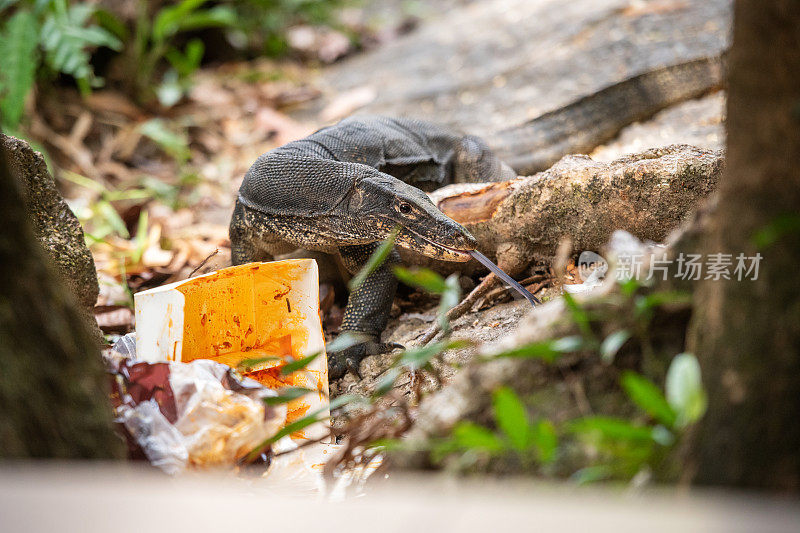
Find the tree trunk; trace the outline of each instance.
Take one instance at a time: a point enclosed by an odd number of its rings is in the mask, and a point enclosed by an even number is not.
[[[720,181],[719,202],[710,219],[702,250],[707,255],[721,252],[732,255],[733,271],[738,254],[762,256],[757,280],[704,280],[696,287],[693,322],[690,331],[690,348],[700,357],[709,398],[708,412],[693,440],[697,483],[733,485],[797,491],[800,487],[800,284],[797,273],[800,266],[800,55],[800,4],[795,0],[738,0],[735,6],[733,43],[729,58],[729,78],[727,158],[725,174]]]
[[[122,441],[114,432],[106,379],[93,335],[77,310],[74,296],[62,285],[34,236],[18,183],[9,173],[5,149],[0,149],[0,457],[28,458],[35,457],[60,458],[105,458],[122,457],[124,448]]]

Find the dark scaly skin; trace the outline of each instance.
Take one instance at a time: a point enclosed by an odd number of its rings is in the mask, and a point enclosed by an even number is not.
[[[383,117],[353,117],[261,156],[249,170],[240,189],[230,227],[233,264],[270,260],[276,255],[300,248],[339,255],[348,271],[353,275],[361,269],[376,248],[394,228],[399,227],[396,243],[430,257],[453,261],[467,261],[477,242],[463,227],[440,212],[420,188],[431,190],[450,183],[500,181],[514,177],[513,171],[494,156],[480,139],[455,133],[427,122]],[[350,370],[357,374],[360,361],[366,357],[398,346],[380,342],[380,336],[386,326],[397,284],[390,268],[401,260],[394,250],[388,260],[368,276],[364,283],[350,295],[340,331],[361,335],[363,342],[329,355],[329,377],[336,380]]]

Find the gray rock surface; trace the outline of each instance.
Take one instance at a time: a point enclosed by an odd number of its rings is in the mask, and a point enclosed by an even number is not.
[[[453,339],[461,339],[476,342],[474,346],[445,353],[442,362],[435,365],[444,381],[449,381],[454,377],[460,367],[470,362],[480,344],[493,342],[515,330],[519,323],[530,309],[530,304],[524,300],[517,300],[501,304],[483,310],[474,310],[453,322]],[[331,394],[335,395],[347,393],[367,396],[372,393],[380,381],[383,373],[389,368],[396,357],[396,352],[368,357],[361,362],[360,371],[364,379],[360,381],[350,373],[338,381],[331,383]],[[416,345],[419,339],[435,320],[436,308],[432,307],[424,312],[407,313],[390,321],[382,339],[387,342],[396,342],[409,348]],[[412,386],[410,374],[406,373],[397,380],[396,389],[405,395],[411,394]],[[422,376],[421,390],[427,392],[437,390],[437,384],[428,374]]]
[[[32,149],[28,143],[19,139],[0,134],[0,143],[7,154],[12,175],[20,183],[36,238],[56,266],[62,278],[83,308],[90,311],[94,306],[98,296],[99,288],[94,261],[85,243],[83,229],[57,189],[55,181],[49,173],[42,155]]]
[[[597,147],[590,155],[595,161],[608,161],[649,148],[662,147],[677,143],[685,143],[701,148],[713,150],[724,150],[725,138],[724,124],[725,112],[725,93],[720,91],[698,99],[688,101],[674,106],[657,114],[649,121],[633,124],[622,130],[617,138],[607,144]]]
[[[454,184],[435,191],[431,196],[443,212],[466,227],[478,240],[480,250],[511,275],[519,274],[534,261],[549,261],[554,257],[562,241],[567,237],[577,252],[585,250],[598,251],[617,228],[628,231],[640,239],[660,242],[684,220],[688,218],[699,202],[713,191],[723,169],[723,153],[682,145],[647,150],[606,163],[580,155],[566,156],[546,171],[512,181],[492,184]],[[489,206],[476,216],[459,205],[466,201]],[[447,272],[448,264],[416,257],[415,262]],[[401,257],[411,253],[401,249]]]
[[[696,58],[716,55],[727,47],[730,15],[730,0],[673,0],[644,2],[637,0],[483,0],[428,20],[418,30],[373,52],[347,60],[327,70],[322,81],[328,95],[322,107],[339,97],[361,91],[359,111],[424,117],[488,137],[499,130],[508,129],[620,81],[655,68]]]

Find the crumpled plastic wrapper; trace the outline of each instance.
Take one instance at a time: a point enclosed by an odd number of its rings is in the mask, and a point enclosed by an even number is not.
[[[130,438],[136,443],[150,463],[172,476],[184,470],[188,462],[188,451],[183,441],[184,437],[167,419],[160,411],[158,403],[154,400],[147,400],[133,407],[125,406],[118,410],[118,416],[116,421],[124,426]]]
[[[286,406],[266,406],[262,398],[278,394],[251,379],[241,378],[225,365],[209,360],[197,360],[187,363],[175,362],[149,363],[127,358],[107,358],[113,377],[112,398],[117,414],[117,422],[123,426],[128,438],[132,456],[143,455],[152,464],[170,474],[178,473],[190,466],[199,467],[233,465],[241,458],[280,430],[286,419]]]
[[[323,472],[327,462],[335,458],[345,446],[338,444],[320,442],[300,447],[290,439],[284,438],[276,442],[273,448],[274,456],[271,460],[269,469],[265,472],[261,486],[301,494],[325,494],[330,501],[340,501],[346,498],[363,495],[368,478],[381,466],[383,459],[382,455],[377,455],[367,462],[344,470],[338,469],[334,472],[332,478],[326,478]]]

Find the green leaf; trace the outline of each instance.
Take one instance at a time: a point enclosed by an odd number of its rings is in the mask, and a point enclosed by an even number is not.
[[[242,371],[247,372],[264,363],[279,361],[284,360],[278,356],[264,356],[266,357],[248,358],[244,359],[240,361],[237,365],[237,369]]]
[[[394,246],[395,240],[400,229],[398,225],[388,236],[375,251],[371,256],[365,265],[350,281],[348,285],[350,290],[354,291],[362,285],[369,275],[379,268],[383,264],[390,254]]]
[[[545,464],[551,463],[555,460],[558,447],[558,439],[554,425],[548,420],[542,420],[530,426],[530,433],[529,438],[530,442],[537,450],[538,457],[541,462]]]
[[[515,392],[508,387],[501,387],[493,392],[493,409],[495,418],[498,426],[506,436],[513,447],[519,451],[524,451],[528,446],[529,432],[527,414],[526,410],[522,402]]]
[[[317,392],[310,389],[299,387],[286,387],[278,390],[278,396],[275,396],[262,398],[262,400],[266,405],[275,406],[290,402],[306,395],[312,392]]]
[[[340,351],[369,340],[370,338],[368,335],[356,332],[343,332],[325,346],[326,352],[330,353]]]
[[[656,385],[644,377],[632,371],[626,371],[622,373],[621,384],[629,397],[637,406],[656,420],[668,427],[673,427],[676,420],[676,414],[664,396]]]
[[[425,346],[409,348],[401,353],[396,364],[398,366],[406,367],[412,370],[418,369],[427,365],[431,359],[442,352],[445,348],[445,342],[439,342],[430,344]]]
[[[166,6],[160,9],[153,23],[152,32],[153,41],[162,41],[180,31],[181,25],[181,21],[194,11],[207,2],[209,0],[184,0],[175,5]]]
[[[584,485],[610,478],[613,474],[613,469],[606,465],[597,465],[595,466],[585,467],[575,472],[570,478],[578,485]]]
[[[448,312],[459,303],[461,292],[460,285],[458,279],[458,274],[453,273],[445,279],[445,284],[446,288],[441,297],[437,312],[437,321],[442,331],[449,332],[450,326],[447,316]]]
[[[658,425],[653,428],[652,432],[653,440],[659,444],[663,446],[671,446],[675,441],[675,436],[670,430],[665,427],[661,425]]]
[[[164,75],[161,82],[156,89],[156,95],[161,105],[168,108],[173,106],[180,101],[184,94],[184,88],[179,79],[179,75],[176,70],[170,68]]]
[[[779,214],[766,225],[761,228],[751,237],[751,241],[759,250],[763,250],[771,246],[785,236],[800,233],[800,214],[791,212]]]
[[[150,199],[154,196],[152,192],[144,189],[129,189],[125,190],[117,190],[107,191],[105,194],[105,198],[110,201],[134,200],[141,199]]]
[[[131,257],[132,262],[135,264],[139,263],[147,247],[148,235],[148,211],[143,209],[140,214],[137,226],[137,230],[135,239],[136,245],[133,253]]]
[[[688,353],[681,353],[674,358],[668,370],[666,380],[666,391],[667,401],[677,414],[676,427],[682,428],[699,420],[705,413],[707,406],[707,396],[702,384],[700,365],[695,356]]]
[[[488,429],[471,422],[461,422],[453,429],[453,437],[457,445],[462,448],[470,450],[479,450],[494,453],[500,452],[505,448],[500,438]]]
[[[17,3],[19,1],[17,0],[0,0],[0,11],[1,11]]]
[[[419,347],[414,347],[406,350],[401,353],[395,365],[406,367],[413,370],[425,367],[434,357],[447,350],[463,348],[470,345],[469,341],[459,340],[452,340],[448,341],[443,341]]]
[[[342,395],[332,400],[328,406],[324,406],[314,411],[302,418],[285,426],[274,435],[266,439],[257,445],[246,457],[246,461],[252,461],[257,457],[261,450],[286,436],[303,429],[318,422],[324,421],[328,416],[320,417],[320,414],[330,411],[331,412],[338,408],[350,403],[364,402],[363,398],[352,395]]]
[[[594,335],[591,329],[589,314],[581,307],[570,293],[564,292],[562,295],[566,306],[573,320],[578,326],[582,334],[588,339],[594,338]]]
[[[598,416],[591,416],[574,420],[569,425],[569,429],[576,434],[592,438],[601,438],[615,440],[644,441],[653,441],[652,429],[648,427],[637,426],[626,420],[617,418]]]
[[[108,189],[101,183],[71,171],[65,170],[61,172],[61,177],[72,183],[96,192],[103,194],[108,192]]]
[[[558,353],[568,353],[577,351],[585,347],[584,339],[579,336],[568,336],[562,338],[551,340],[550,345],[553,350]]]
[[[103,46],[116,50],[121,50],[122,42],[110,32],[96,25],[86,26],[87,22],[95,11],[95,6],[87,3],[78,3],[69,7],[66,11],[58,9],[48,11],[40,32],[41,43],[46,52],[46,60],[49,66],[55,70],[69,75],[76,79],[81,87],[88,87],[88,83],[94,80],[94,75],[90,62],[90,57],[87,48]]]
[[[2,31],[2,40],[0,40],[0,57],[2,57],[2,68],[0,68],[0,111],[4,125],[11,129],[16,128],[22,117],[26,98],[32,88],[36,69],[38,64],[36,51],[37,43],[37,24],[35,18],[30,12],[23,10],[18,10],[8,21]]]
[[[129,32],[124,22],[123,22],[115,15],[109,11],[104,9],[99,9],[95,11],[94,16],[100,27],[110,32],[122,41],[128,40]]]
[[[421,288],[431,293],[437,294],[441,294],[449,289],[443,277],[431,270],[426,268],[419,268],[411,270],[403,267],[397,266],[393,270],[396,277],[402,282],[410,286]]]
[[[306,428],[325,419],[325,417],[321,418],[319,416],[325,409],[319,409],[304,417],[285,426],[270,438],[266,439],[259,444],[254,451],[248,454],[248,460],[254,459],[257,454],[256,454],[255,450],[260,450],[267,446],[276,442],[286,436]]]
[[[397,379],[401,373],[401,369],[398,367],[391,367],[383,374],[374,391],[373,396],[378,397],[385,395],[393,388]]]
[[[636,311],[638,315],[643,315],[647,312],[653,309],[664,305],[687,304],[691,304],[691,294],[684,291],[661,291],[651,293],[647,295],[636,298],[635,303]]]
[[[180,77],[184,78],[192,74],[199,67],[205,50],[203,42],[199,39],[195,38],[188,42],[183,53],[174,47],[167,51],[165,55],[168,60]]]
[[[629,297],[633,295],[641,286],[640,282],[636,278],[632,277],[630,278],[618,279],[618,284],[623,295]]]
[[[210,9],[198,11],[190,14],[180,19],[177,25],[177,32],[197,30],[215,27],[222,27],[233,26],[236,21],[236,15],[234,11],[228,7],[224,6],[217,6]]]
[[[102,199],[97,201],[96,206],[99,214],[106,223],[120,236],[127,239],[130,235],[124,222],[114,207],[107,201]]]
[[[427,367],[432,359],[444,351],[452,349],[460,349],[469,346],[471,342],[463,340],[450,340],[430,344],[425,346],[411,348],[403,351],[392,365],[382,376],[376,387],[373,396],[382,396],[389,392],[394,386],[397,379],[402,372],[403,368],[414,370]]]
[[[385,452],[410,451],[414,451],[414,446],[398,438],[387,438],[383,439],[380,439],[370,442],[366,445],[368,449],[375,450],[379,450]]]
[[[182,163],[189,159],[191,155],[186,137],[183,133],[176,133],[170,129],[165,121],[156,118],[148,120],[139,126],[140,133],[155,142],[169,155]]]
[[[631,336],[630,332],[627,330],[619,330],[606,337],[601,344],[600,349],[601,358],[605,363],[610,364],[613,360],[619,350]]]
[[[348,395],[344,394],[336,397],[329,402],[328,409],[332,412],[341,407],[351,404],[361,404],[370,403],[367,399],[360,396],[354,395]]]
[[[184,69],[191,69],[183,74],[189,74],[199,67],[205,51],[205,46],[202,40],[194,38],[187,43],[184,54],[185,62]]]
[[[577,351],[584,347],[584,342],[581,336],[569,336],[558,339],[536,342],[525,345],[493,355],[492,358],[500,358],[504,357],[515,358],[525,358],[540,359],[552,363],[563,353],[567,353]]]
[[[302,358],[288,363],[281,368],[281,375],[288,375],[294,372],[304,369],[312,362],[321,355],[321,352],[318,352]]]

